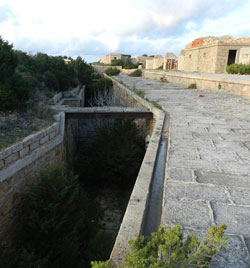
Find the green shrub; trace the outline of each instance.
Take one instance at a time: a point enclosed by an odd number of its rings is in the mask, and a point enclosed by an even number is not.
[[[135,93],[139,96],[143,98],[145,97],[145,92],[142,90],[138,89],[134,89],[133,92]]]
[[[136,64],[132,63],[131,59],[129,58],[127,58],[123,64],[122,67],[123,65],[123,69],[134,69],[138,67],[138,64]]]
[[[201,242],[199,242],[197,235],[190,236],[189,235],[185,241],[182,231],[181,233],[181,225],[170,227],[165,231],[161,227],[158,232],[152,233],[152,239],[150,240],[142,236],[134,240],[129,240],[130,251],[126,256],[124,268],[169,268],[189,268],[194,267],[199,268],[204,267],[208,268],[212,258],[222,247],[226,247],[226,239],[224,236],[226,225],[221,225],[220,227],[214,226],[209,229]],[[109,262],[97,263],[99,262],[92,262],[92,268],[107,268],[111,267]]]
[[[123,64],[121,60],[119,59],[113,59],[115,60],[111,60],[111,66],[122,66]]]
[[[106,68],[108,69],[104,72],[108,75],[114,76],[119,74],[120,72],[120,70],[116,68],[108,67],[110,68]]]
[[[197,87],[195,83],[193,83],[189,85],[188,88],[189,89],[196,89]]]
[[[17,210],[17,215],[14,224],[14,231],[12,243],[0,250],[0,267],[9,268],[37,267],[44,268],[56,268],[65,267],[69,268],[76,267],[88,267],[91,259],[95,258],[99,259],[108,258],[107,250],[110,246],[103,247],[103,242],[99,238],[104,237],[98,231],[98,221],[97,210],[93,202],[88,197],[85,191],[82,190],[77,177],[71,174],[64,174],[62,165],[57,165],[41,172],[40,176],[31,186],[28,192],[24,196]],[[101,247],[97,256],[93,252],[97,247]],[[100,253],[106,253],[102,257]],[[106,241],[109,238],[105,237]]]
[[[132,77],[141,77],[142,75],[142,71],[139,69],[138,69],[134,71],[129,74],[128,75]]]
[[[240,64],[233,64],[226,67],[226,69],[227,73],[231,74],[235,74],[248,75],[250,74],[250,65]]]
[[[145,151],[144,140],[140,134],[140,130],[132,120],[114,120],[114,123],[105,122],[96,129],[96,135],[93,139],[91,146],[89,150],[91,153],[91,158],[88,166],[83,166],[83,171],[84,169],[86,174],[88,170],[88,177],[90,181],[96,181],[100,184],[107,184],[113,186],[121,187],[131,185],[135,182]]]

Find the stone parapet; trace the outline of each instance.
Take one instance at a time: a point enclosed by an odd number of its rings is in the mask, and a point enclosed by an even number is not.
[[[197,88],[208,90],[217,91],[223,91],[227,93],[249,97],[250,97],[250,76],[229,75],[221,74],[212,74],[190,73],[186,73],[170,71],[169,72],[163,71],[150,71],[145,70],[143,75],[147,78],[153,79],[160,80],[164,78],[169,82],[178,83],[187,86],[191,84],[196,84]]]
[[[3,178],[1,175],[1,170],[2,170],[8,167],[13,164],[17,161],[32,153],[34,150],[51,141],[56,138],[59,134],[59,122],[55,122],[49,127],[45,129],[34,134],[28,136],[21,141],[5,149],[0,152],[0,182],[1,182]]]

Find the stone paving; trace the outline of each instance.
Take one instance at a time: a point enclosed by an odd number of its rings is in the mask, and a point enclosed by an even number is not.
[[[170,115],[170,146],[167,163],[162,216],[162,222],[163,226],[181,224],[189,232],[195,232],[202,233],[212,225],[227,224],[228,247],[215,256],[211,264],[212,268],[250,268],[250,262],[250,139],[250,99],[234,95],[230,95],[220,92],[186,89],[179,85],[170,83],[163,83],[143,78],[134,78],[121,74],[116,78],[133,88],[143,90],[147,98],[160,104]]]

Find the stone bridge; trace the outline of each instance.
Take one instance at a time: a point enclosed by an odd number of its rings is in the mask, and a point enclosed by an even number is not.
[[[161,105],[163,110],[167,110],[170,116],[169,133],[169,142],[166,163],[162,205],[161,225],[165,226],[181,224],[187,233],[203,233],[212,225],[227,224],[226,236],[228,237],[228,246],[215,256],[210,266],[216,268],[222,267],[241,268],[250,268],[250,139],[250,103],[248,98],[216,91],[191,90],[179,85],[171,83],[165,83],[145,78],[133,78],[121,73],[116,79],[134,89],[142,90],[149,101],[154,101]]]

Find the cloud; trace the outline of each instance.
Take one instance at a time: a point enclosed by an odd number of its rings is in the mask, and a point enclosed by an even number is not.
[[[0,34],[6,39],[13,43],[16,48],[27,51],[39,51],[51,54],[64,54],[72,56],[81,56],[91,58],[96,58],[115,51],[133,55],[150,54],[164,54],[168,51],[172,51],[177,54],[180,49],[187,43],[198,37],[209,35],[219,35],[232,34],[236,37],[250,35],[249,19],[250,7],[250,0],[212,0],[208,1],[200,0],[191,0],[187,1],[181,0],[125,0],[121,1],[113,0],[93,0],[89,1],[75,0],[68,1],[64,0],[22,0],[1,0],[0,11]]]
[[[6,4],[2,4],[1,6],[0,4],[0,23],[4,23],[2,22],[9,20],[10,18],[14,16],[14,14],[11,6],[10,6]]]

